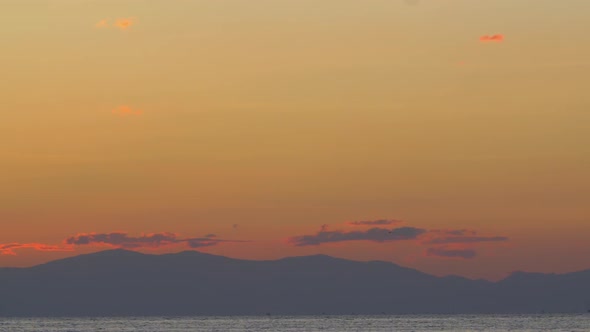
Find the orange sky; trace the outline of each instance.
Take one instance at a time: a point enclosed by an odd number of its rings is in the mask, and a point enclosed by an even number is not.
[[[360,260],[386,260],[439,275],[452,274],[497,279],[514,270],[565,272],[590,268],[590,72],[590,1],[506,0],[481,1],[463,0],[324,0],[189,1],[89,0],[5,0],[0,5],[0,116],[0,266],[28,266],[58,258],[117,246],[149,252],[172,252],[191,248],[238,258],[265,259],[320,253]]]

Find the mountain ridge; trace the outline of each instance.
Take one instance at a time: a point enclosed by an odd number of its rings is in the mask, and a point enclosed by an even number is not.
[[[143,316],[226,315],[291,314],[349,314],[353,312],[361,314],[462,313],[529,313],[552,312],[586,312],[590,303],[590,274],[586,270],[567,274],[534,274],[518,272],[498,282],[470,279],[458,276],[437,277],[417,270],[382,261],[359,262],[325,255],[298,256],[266,261],[243,260],[193,251],[155,255],[120,249],[115,249],[57,260],[28,268],[0,269],[0,316]]]
[[[111,249],[59,259],[27,267],[0,267],[0,272],[4,269],[28,269],[58,262],[87,257],[98,257],[103,256],[107,257],[116,254],[124,254],[130,256],[134,255],[141,256],[146,256],[167,257],[184,255],[188,256],[207,257],[214,257],[237,261],[262,262],[273,262],[300,259],[316,259],[316,258],[337,260],[350,262],[367,263],[382,263],[416,271],[424,274],[433,275],[416,269],[405,267],[396,263],[380,260],[374,260],[366,261],[354,260],[336,257],[324,254],[319,254],[295,256],[289,256],[277,259],[263,260],[243,259],[239,259],[226,256],[206,253],[196,250],[186,250],[174,253],[153,254],[149,254],[127,249],[119,248]],[[486,281],[492,283],[497,283],[512,277],[520,275],[549,276],[557,276],[581,274],[590,274],[590,268],[587,269],[562,273],[549,273],[530,271],[517,270],[512,272],[508,275],[500,280],[494,281],[482,278],[477,279],[451,274],[438,277],[440,278],[451,278],[455,277],[475,281]]]

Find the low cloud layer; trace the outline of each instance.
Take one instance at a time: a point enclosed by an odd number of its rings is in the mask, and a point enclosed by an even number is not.
[[[11,243],[7,244],[0,244],[0,255],[16,255],[15,250],[26,249],[32,249],[38,251],[72,251],[72,247],[64,247],[55,245],[51,245],[38,243]]]
[[[422,245],[434,246],[426,250],[426,256],[432,257],[447,258],[474,259],[477,255],[476,248],[480,245],[485,243],[492,244],[508,241],[510,238],[503,236],[479,236],[475,230],[462,229],[454,230],[432,230],[421,239]]]
[[[473,230],[465,229],[438,229],[434,230],[430,230],[429,233],[434,234],[440,236],[473,236],[477,234],[477,232]]]
[[[16,250],[26,249],[30,249],[38,251],[74,251],[76,247],[85,246],[110,247],[114,248],[137,249],[156,249],[162,247],[175,245],[190,248],[201,248],[214,246],[223,243],[230,243],[249,242],[247,241],[227,240],[218,238],[216,234],[208,234],[202,237],[180,237],[178,234],[167,232],[144,234],[137,236],[132,236],[125,232],[112,232],[110,233],[81,233],[67,238],[59,245],[36,243],[16,243],[0,244],[0,255],[16,255]]]
[[[130,236],[124,232],[113,232],[111,233],[81,233],[66,239],[65,243],[69,245],[79,245],[77,246],[87,245],[110,246],[130,249],[145,248],[156,248],[178,244],[184,244],[191,248],[197,248],[213,246],[223,242],[243,242],[241,241],[234,241],[219,239],[213,234],[209,234],[204,237],[182,238],[176,234],[167,232],[161,233],[143,234],[139,236]]]
[[[480,37],[480,41],[483,42],[503,42],[504,40],[504,35],[500,34],[496,34],[494,35],[485,35]]]
[[[288,239],[288,243],[295,246],[317,246],[327,243],[353,241],[368,241],[380,243],[407,240],[412,240],[415,245],[428,247],[425,251],[425,255],[429,257],[471,259],[477,256],[477,246],[486,243],[492,244],[508,241],[509,237],[501,236],[480,236],[475,230],[465,229],[434,229],[430,230],[416,227],[400,227],[391,229],[378,227],[374,227],[367,230],[350,231],[334,230],[324,223],[316,234],[295,236]],[[395,224],[401,222],[395,219],[383,219],[381,220],[347,222],[347,226],[370,226]]]
[[[423,229],[411,227],[403,227],[391,229],[379,228],[374,228],[364,231],[352,231],[348,232],[344,231],[328,231],[326,227],[322,227],[320,231],[312,235],[302,235],[289,238],[288,242],[296,246],[302,246],[319,245],[325,243],[352,241],[361,241],[361,240],[377,242],[385,242],[407,240],[415,239],[419,236],[427,231]]]
[[[507,237],[501,236],[486,237],[482,236],[452,236],[450,237],[445,237],[435,238],[426,242],[426,243],[431,244],[467,244],[471,243],[492,242],[502,242],[510,240]]]
[[[361,221],[357,221],[349,222],[346,224],[353,226],[370,226],[385,225],[389,225],[401,223],[401,221],[395,220],[380,219],[380,220]]]
[[[427,256],[432,256],[445,258],[449,258],[470,259],[477,257],[477,252],[472,249],[453,249],[442,247],[437,248],[429,248],[425,251]]]

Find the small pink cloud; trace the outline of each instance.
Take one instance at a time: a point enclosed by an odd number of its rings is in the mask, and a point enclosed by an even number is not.
[[[503,42],[504,38],[504,35],[500,34],[496,34],[494,35],[485,35],[480,37],[480,41],[483,42]]]
[[[120,18],[115,21],[114,26],[122,30],[125,30],[129,28],[134,25],[135,25],[136,21],[134,18]]]
[[[144,111],[137,109],[132,109],[132,108],[128,106],[122,105],[112,110],[112,113],[119,116],[135,116],[142,115]]]

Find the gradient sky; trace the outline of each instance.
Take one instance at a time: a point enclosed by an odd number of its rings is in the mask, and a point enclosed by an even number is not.
[[[1,0],[0,15],[0,266],[28,266],[67,256],[121,246],[146,252],[172,252],[191,248],[238,258],[267,259],[320,253],[358,260],[386,260],[438,275],[452,274],[497,279],[515,270],[562,272],[590,269],[590,0],[254,0]]]

